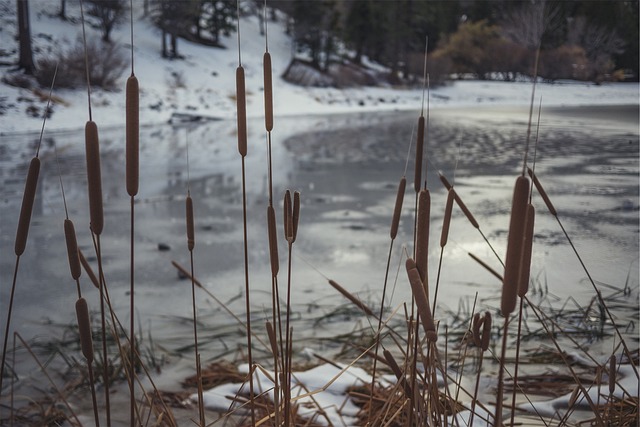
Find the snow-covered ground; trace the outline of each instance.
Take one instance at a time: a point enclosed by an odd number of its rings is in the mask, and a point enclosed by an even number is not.
[[[190,114],[221,118],[235,117],[235,68],[239,66],[236,33],[222,39],[226,49],[211,48],[180,40],[178,44],[179,53],[185,57],[181,60],[169,60],[160,58],[160,33],[134,4],[134,51],[135,73],[140,83],[140,119],[143,124],[166,122],[175,114]],[[279,23],[269,22],[268,32],[274,82],[274,113],[276,117],[299,115],[394,110],[419,110],[423,96],[420,88],[368,87],[347,89],[307,88],[286,83],[281,77],[291,59],[292,43]],[[531,84],[527,82],[457,81],[430,91],[430,108],[472,107],[528,105],[531,99]],[[599,85],[573,82],[538,85],[536,92],[545,106],[639,104],[639,86],[635,83],[610,83]],[[36,62],[43,53],[71,47],[81,34],[79,6],[74,2],[67,5],[68,21],[63,21],[56,17],[58,2],[31,2],[31,26]],[[247,16],[240,20],[242,61],[246,76],[248,116],[258,117],[264,114],[262,63],[266,39],[259,33],[259,22],[257,16]],[[42,119],[27,114],[27,108],[34,105],[43,112],[47,101],[30,91],[0,83],[0,134],[40,131]],[[89,116],[86,89],[70,90],[54,89],[54,93],[61,101],[53,106],[53,114],[47,123],[47,130],[80,129]],[[92,94],[93,119],[100,126],[121,126],[124,122],[124,88],[129,72],[125,71],[121,78],[121,91],[109,92],[96,88]],[[0,12],[3,25],[0,31],[0,45],[11,54],[3,62],[15,61],[17,54],[14,1],[0,0]],[[122,23],[113,31],[112,38],[128,53],[130,36],[128,24]],[[88,37],[101,37],[97,29],[87,26]],[[4,65],[1,69],[5,76],[12,68]]]

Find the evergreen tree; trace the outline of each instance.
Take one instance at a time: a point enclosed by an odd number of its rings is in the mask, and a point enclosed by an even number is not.
[[[224,35],[228,35],[235,29],[237,20],[236,5],[236,0],[203,0],[202,12],[205,24],[203,28],[210,32],[215,44],[219,44],[221,34]]]
[[[127,0],[88,0],[91,6],[88,11],[89,14],[98,18],[100,27],[102,32],[102,40],[105,42],[110,42],[110,34],[115,25],[121,21],[127,9]]]

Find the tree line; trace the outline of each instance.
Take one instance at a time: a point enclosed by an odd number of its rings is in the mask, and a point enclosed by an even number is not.
[[[272,20],[285,20],[287,31],[294,41],[296,58],[321,71],[326,71],[332,63],[346,61],[365,66],[368,59],[387,66],[391,83],[418,81],[422,75],[425,47],[429,53],[428,69],[433,81],[454,75],[488,79],[512,79],[533,73],[536,53],[539,49],[538,75],[548,80],[565,79],[600,81],[608,79],[638,79],[639,1],[635,0],[577,1],[567,0],[268,0],[266,18]],[[236,28],[237,14],[257,14],[262,29],[264,16],[264,0],[143,0],[144,13],[160,30],[160,54],[167,58],[180,58],[178,43],[179,38],[221,48],[221,36],[231,34]],[[123,21],[128,12],[129,0],[85,0],[89,14],[97,20],[103,42],[110,43],[111,30]],[[20,35],[21,44],[19,66],[32,73],[36,67],[22,47],[24,37]],[[29,25],[24,18],[28,0],[17,0],[20,32]],[[60,18],[65,19],[66,0],[60,0]]]

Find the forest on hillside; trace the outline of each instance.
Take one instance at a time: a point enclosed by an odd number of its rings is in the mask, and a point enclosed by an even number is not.
[[[221,48],[221,36],[231,34],[236,28],[237,13],[257,16],[262,27],[265,19],[272,21],[282,20],[294,42],[293,59],[321,72],[327,72],[332,64],[346,64],[366,68],[370,60],[389,68],[384,78],[391,84],[421,82],[425,47],[429,52],[428,70],[433,84],[451,77],[510,80],[532,75],[538,47],[540,52],[538,75],[548,81],[567,79],[598,82],[638,80],[639,0],[576,1],[554,0],[433,0],[267,0],[266,5],[263,0],[231,0],[143,0],[144,15],[160,29],[159,43],[161,55],[169,59],[180,59],[179,39],[184,39]],[[129,0],[86,0],[88,11],[102,31],[104,43],[110,43],[110,31],[117,25],[122,25],[128,13]],[[29,73],[38,73],[38,64],[21,47],[20,66]],[[60,18],[65,19],[66,0],[60,0]],[[48,81],[50,72],[39,70],[43,81]],[[27,0],[18,0],[18,17],[22,13],[19,6]],[[104,63],[114,63],[113,57]]]

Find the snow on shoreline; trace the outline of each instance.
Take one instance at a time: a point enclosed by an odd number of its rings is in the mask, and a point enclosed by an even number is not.
[[[179,40],[179,51],[183,60],[166,60],[159,56],[160,39],[156,28],[136,9],[135,38],[135,71],[140,83],[140,123],[149,125],[168,122],[174,114],[191,115],[222,119],[235,118],[235,70],[238,61],[235,34],[222,40],[228,49],[215,49]],[[420,110],[423,92],[418,88],[368,87],[345,89],[299,87],[280,79],[291,58],[291,41],[279,23],[269,23],[269,44],[274,80],[274,116],[279,117],[305,115],[357,113],[379,111]],[[432,109],[469,107],[526,106],[531,102],[531,82],[455,81],[445,86],[431,89],[429,103]],[[638,105],[640,91],[638,83],[609,83],[600,85],[565,81],[552,84],[539,84],[536,89],[536,98],[542,97],[544,105],[548,107],[598,105]],[[249,117],[262,117],[264,113],[262,59],[264,52],[264,37],[260,35],[257,16],[241,18],[243,66],[245,70],[247,93],[247,112]],[[42,118],[29,116],[26,110],[30,105],[44,111],[47,102],[28,90],[0,84],[0,104],[4,104],[4,112],[0,116],[0,135],[39,132],[42,125]],[[32,6],[32,33],[38,37],[34,44],[42,51],[71,44],[80,32],[80,25],[54,18],[56,5],[45,2]],[[53,106],[54,114],[47,120],[46,131],[81,129],[88,117],[86,89],[54,90],[54,95],[65,102]],[[120,78],[122,90],[110,93],[96,88],[92,93],[93,118],[100,127],[124,126],[124,85],[129,73],[127,69]],[[129,35],[127,25],[120,25],[113,31],[113,40],[126,47]],[[0,43],[9,46],[15,43],[12,39],[14,30],[10,28],[0,32]],[[100,37],[96,30],[88,27],[89,36]],[[70,8],[68,15],[79,15],[79,11]],[[10,67],[1,67],[3,74],[9,73]]]

